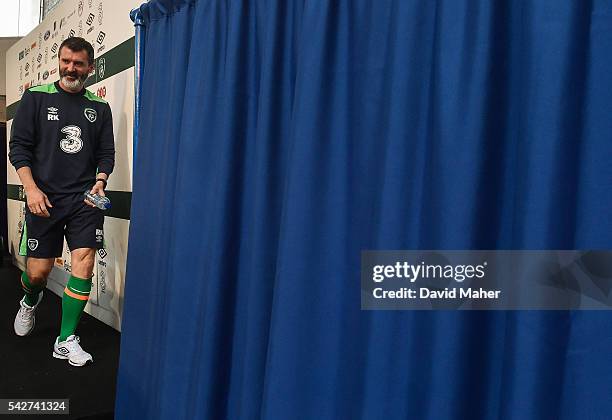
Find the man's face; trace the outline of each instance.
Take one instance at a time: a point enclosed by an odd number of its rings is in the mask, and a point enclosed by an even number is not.
[[[93,70],[93,65],[89,64],[87,52],[84,50],[75,52],[64,46],[60,51],[59,62],[59,71],[61,84],[70,91],[77,92],[82,89],[88,76]]]

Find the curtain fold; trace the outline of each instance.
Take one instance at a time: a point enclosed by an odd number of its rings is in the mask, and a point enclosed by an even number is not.
[[[135,168],[116,410],[116,418],[231,419],[604,419],[612,412],[612,316],[609,312],[501,311],[360,311],[360,250],[387,249],[610,249],[612,245],[612,76],[612,1],[600,0],[572,2],[536,1],[250,0],[152,0],[140,7],[147,27],[139,153]]]

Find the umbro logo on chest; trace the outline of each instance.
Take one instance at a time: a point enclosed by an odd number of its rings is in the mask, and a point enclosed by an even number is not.
[[[48,121],[59,121],[58,109],[54,107],[48,107],[47,110],[47,117]]]

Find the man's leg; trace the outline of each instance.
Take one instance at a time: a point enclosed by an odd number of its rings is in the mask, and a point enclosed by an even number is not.
[[[88,300],[91,289],[91,281],[95,259],[95,248],[103,245],[103,232],[104,214],[100,209],[89,207],[84,203],[82,194],[74,194],[70,215],[66,220],[65,235],[69,247],[72,251],[72,274],[63,295],[62,304],[62,317],[61,332],[54,345],[53,356],[60,359],[67,359],[72,366],[81,366],[93,361],[92,356],[81,348],[79,343],[80,339],[74,333],[83,311]]]
[[[22,273],[21,280],[23,290],[25,294],[25,303],[29,306],[35,306],[38,302],[39,295],[46,286],[46,281],[49,274],[52,269],[54,260],[51,258],[37,258],[29,257],[27,261],[26,271]]]
[[[62,319],[60,336],[55,341],[53,353],[53,357],[61,359],[68,359],[69,363],[74,366],[82,366],[93,361],[92,355],[84,351],[79,344],[79,338],[73,334],[88,300],[91,287],[92,272],[95,258],[95,250],[87,248],[78,248],[71,251],[72,272],[62,298]]]
[[[88,248],[80,248],[71,251],[72,274],[64,291],[62,302],[62,315],[61,330],[59,338],[60,342],[65,340],[75,332],[79,320],[88,300],[91,289],[91,279],[93,275],[93,268],[95,260],[95,250]]]
[[[25,295],[20,304],[20,308],[15,318],[14,325],[15,333],[19,336],[26,336],[32,331],[35,325],[35,310],[42,297],[42,291],[46,285],[46,279],[50,272],[53,266],[53,258],[35,258],[29,257],[27,260],[26,272],[22,273],[21,280],[22,285]]]

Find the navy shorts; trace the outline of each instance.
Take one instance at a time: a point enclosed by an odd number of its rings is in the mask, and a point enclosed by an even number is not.
[[[20,244],[20,255],[37,258],[50,258],[61,257],[63,250],[63,240],[65,236],[69,249],[88,248],[99,249],[103,248],[104,236],[103,232],[104,216],[103,210],[91,207],[84,203],[83,193],[63,194],[47,195],[53,207],[47,209],[50,214],[49,218],[33,215],[26,204],[25,224]]]

